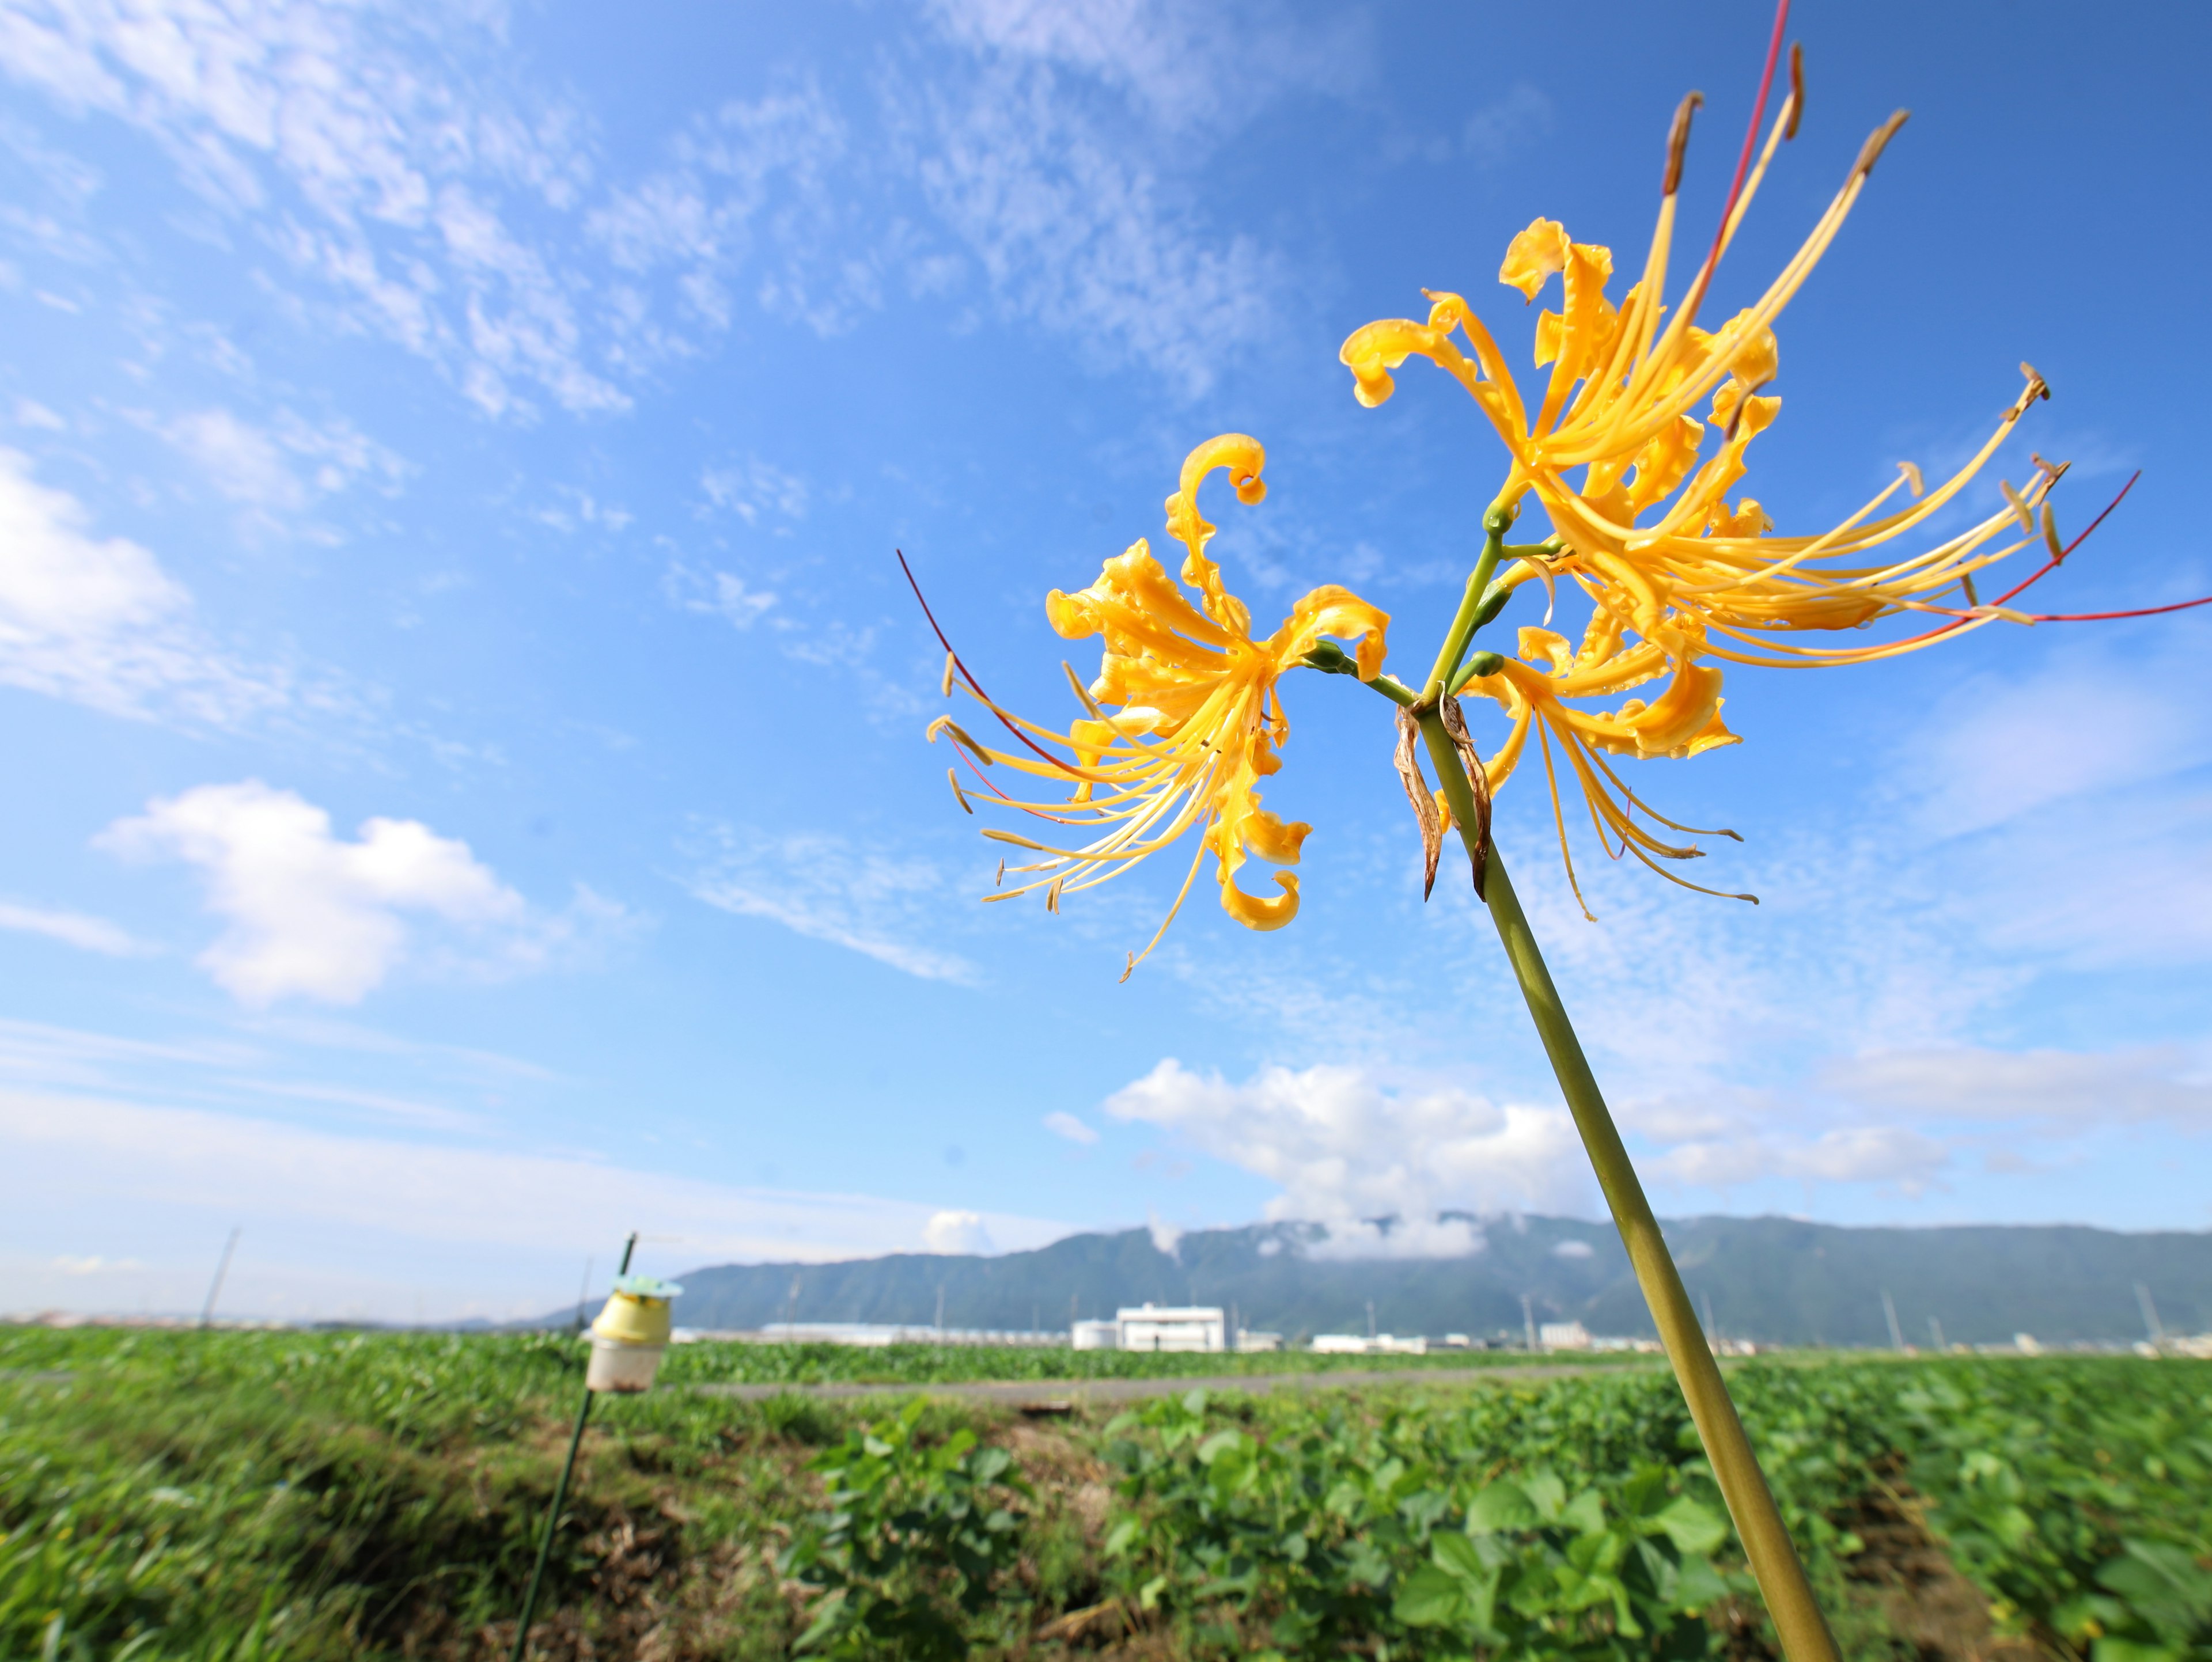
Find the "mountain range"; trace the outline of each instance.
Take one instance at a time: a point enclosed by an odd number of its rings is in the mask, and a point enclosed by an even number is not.
[[[1465,1221],[1474,1250],[1455,1257],[1342,1256],[1321,1225],[1276,1223],[1175,1234],[1143,1228],[1073,1235],[1037,1250],[985,1256],[904,1254],[835,1263],[728,1265],[686,1272],[675,1319],[693,1328],[738,1331],[785,1320],[932,1325],[982,1329],[1065,1328],[1072,1316],[1100,1317],[1141,1302],[1231,1306],[1243,1325],[1296,1338],[1325,1331],[1520,1337],[1525,1320],[1580,1320],[1594,1334],[1647,1337],[1653,1330],[1618,1236],[1607,1223],[1523,1215]],[[1676,1219],[1663,1226],[1692,1296],[1718,1335],[1789,1344],[1886,1345],[1892,1342],[1885,1293],[1907,1343],[1992,1343],[2027,1331],[2048,1344],[2144,1338],[2152,1311],[2171,1333],[2212,1330],[2212,1233],[2122,1233],[2075,1226],[1839,1227],[1777,1217]]]

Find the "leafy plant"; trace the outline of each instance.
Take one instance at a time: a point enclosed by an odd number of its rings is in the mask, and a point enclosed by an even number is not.
[[[783,1561],[784,1573],[824,1592],[794,1650],[839,1658],[940,1659],[966,1655],[975,1628],[1019,1554],[1022,1516],[1009,1501],[1035,1497],[1004,1449],[978,1447],[974,1432],[963,1428],[933,1446],[918,1435],[927,1405],[918,1397],[896,1416],[848,1435],[809,1463],[825,1479],[827,1507],[797,1534]]]

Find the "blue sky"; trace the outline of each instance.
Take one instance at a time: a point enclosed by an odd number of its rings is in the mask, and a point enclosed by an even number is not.
[[[1592,1210],[1595,1199],[1485,919],[1449,873],[1425,908],[1382,706],[1341,679],[1292,677],[1292,737],[1269,804],[1312,822],[1297,922],[1261,937],[1195,903],[1134,980],[1115,983],[1180,878],[1164,863],[1066,911],[977,906],[997,858],[945,790],[936,652],[891,559],[899,546],[994,694],[1043,718],[1071,713],[1041,600],[1160,525],[1183,453],[1224,430],[1267,445],[1267,501],[1220,508],[1215,554],[1264,624],[1315,583],[1343,581],[1389,611],[1403,672],[1449,616],[1500,460],[1464,395],[1416,362],[1387,408],[1360,409],[1334,353],[1353,327],[1462,291],[1525,363],[1534,313],[1491,281],[1509,238],[1540,214],[1640,259],[1675,100],[1704,90],[1683,212],[1708,235],[1747,115],[1770,15],[1759,3],[1618,9],[1562,27],[1540,9],[961,0],[763,8],[46,3],[0,9],[0,690],[13,783],[0,833],[0,1153],[10,1177],[0,1307],[190,1308],[230,1227],[245,1229],[227,1303],[241,1312],[438,1317],[543,1309],[637,1227],[642,1265],[1034,1244],[1076,1228],[1322,1217],[1347,1251],[1389,1250],[1356,1222],[1387,1211]],[[1501,804],[1499,835],[1662,1211],[1782,1210],[1840,1221],[2069,1220],[2206,1228],[2212,722],[2198,688],[2212,623],[2202,611],[2112,626],[1985,629],[1945,652],[1821,676],[1730,670],[1731,750],[1638,766],[1638,787],[1676,817],[1738,828],[1700,875],[1764,896],[1757,910],[1685,894],[1583,852],[1598,925],[1574,912],[1531,774]],[[1915,112],[1832,252],[1781,322],[1783,416],[1753,452],[1753,488],[1787,531],[1832,524],[1911,459],[1934,473],[1963,459],[2035,364],[2057,389],[1975,490],[1978,514],[2036,452],[2075,464],[2057,500],[2070,532],[2142,469],[2128,502],[2043,593],[2051,610],[2150,606],[2212,590],[2202,515],[2205,107],[2190,82],[2209,25],[2182,11],[1803,4],[1808,112],[1723,270],[1716,318],[1765,286],[1892,107]]]

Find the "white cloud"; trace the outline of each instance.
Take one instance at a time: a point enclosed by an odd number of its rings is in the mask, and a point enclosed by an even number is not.
[[[37,483],[27,457],[0,448],[0,682],[120,715],[175,714],[190,720],[228,725],[285,701],[285,690],[269,676],[238,667],[207,640],[192,622],[191,597],[147,549],[125,538],[95,539],[84,506],[68,493]]]
[[[1084,1146],[1096,1145],[1099,1139],[1098,1131],[1075,1115],[1061,1111],[1054,1111],[1044,1116],[1042,1122],[1045,1127],[1063,1138]]]
[[[730,286],[749,262],[761,265],[756,295],[765,308],[832,334],[877,304],[877,256],[865,239],[867,215],[850,211],[855,185],[847,122],[811,82],[786,86],[752,100],[732,100],[688,124],[671,144],[668,163],[634,185],[615,185],[586,219],[586,230],[628,282],[649,282],[669,272],[672,289],[661,308],[718,332],[729,327],[735,306]],[[641,361],[691,349],[690,343],[660,322],[640,294],[616,320],[624,353]]]
[[[1190,1072],[1169,1058],[1103,1104],[1109,1115],[1162,1126],[1199,1149],[1282,1186],[1265,1210],[1269,1218],[1322,1222],[1340,1246],[1417,1256],[1480,1250],[1480,1232],[1457,1220],[1439,1221],[1440,1212],[1587,1211],[1594,1192],[1579,1142],[1563,1108],[1498,1105],[1459,1089],[1392,1090],[1364,1070],[1349,1067],[1267,1068],[1242,1085]]]
[[[215,1251],[233,1223],[246,1228],[224,1303],[231,1312],[410,1319],[426,1313],[416,1297],[434,1289],[435,1314],[539,1314],[573,1295],[577,1265],[635,1228],[678,1244],[652,1247],[669,1270],[738,1260],[827,1261],[910,1250],[938,1214],[927,1205],[857,1194],[779,1191],[523,1148],[464,1146],[307,1129],[262,1117],[148,1104],[106,1095],[0,1089],[0,1149],[15,1188],[13,1222],[75,1256],[110,1255],[117,1240],[151,1265],[143,1279],[103,1291],[100,1307],[197,1308]],[[1007,1250],[1040,1246],[1070,1232],[1066,1224],[1016,1215],[980,1213],[975,1224]],[[18,1276],[9,1264],[10,1298],[84,1307],[82,1291]],[[181,1241],[184,1253],[149,1250]]]
[[[223,212],[254,218],[297,270],[327,284],[347,321],[435,361],[489,413],[526,409],[532,388],[579,413],[623,408],[626,397],[590,363],[580,318],[580,286],[511,228],[539,210],[572,207],[590,167],[578,118],[556,101],[519,109],[504,100],[503,28],[495,9],[452,9],[409,18],[377,8],[312,3],[240,9],[203,1],[153,9],[103,0],[40,5],[35,0],[0,16],[0,65],[70,110],[95,109],[143,129],[168,151],[187,183]]]
[[[2164,662],[2121,664],[2099,654],[2076,654],[2022,676],[1978,677],[1941,704],[1927,723],[1928,740],[1913,758],[1910,774],[1918,786],[1918,817],[1936,835],[1951,836],[1988,828],[2075,798],[2112,792],[2212,762],[2212,725],[2193,703],[2173,697],[2171,689],[2194,670],[2194,656],[2172,653]]]
[[[1516,84],[1500,97],[1483,106],[1468,118],[1462,132],[1460,148],[1463,154],[1482,167],[1500,167],[1516,154],[1547,136],[1556,122],[1553,102],[1539,89],[1524,82]]]
[[[1553,1254],[1564,1259],[1587,1260],[1595,1256],[1595,1249],[1588,1241],[1571,1239],[1561,1240],[1553,1249]]]
[[[1149,1236],[1155,1250],[1164,1255],[1174,1258],[1179,1255],[1180,1242],[1185,1232],[1181,1227],[1162,1219],[1156,1211],[1148,1209],[1147,1227]]]
[[[1681,1143],[1645,1166],[1650,1174],[1692,1186],[1724,1190],[1768,1178],[1892,1186],[1910,1198],[1923,1193],[1952,1160],[1952,1149],[1943,1141],[1902,1126],[1861,1126],[1832,1129],[1811,1138],[1751,1132],[1717,1140]]]
[[[283,409],[270,427],[258,426],[221,407],[185,414],[157,426],[163,437],[198,468],[219,495],[252,512],[257,523],[275,524],[280,516],[301,513],[320,497],[342,491],[366,475],[381,478],[387,488],[397,485],[407,470],[399,457],[338,418],[317,425]]]
[[[948,887],[935,867],[924,859],[896,858],[859,847],[842,838],[811,834],[776,836],[738,827],[715,829],[710,858],[685,884],[696,899],[732,913],[769,920],[802,935],[851,949],[921,979],[973,982],[979,979],[975,966],[957,955],[921,943],[933,932],[932,914],[939,911]]]
[[[672,563],[664,575],[663,590],[674,604],[689,612],[720,617],[739,629],[748,629],[777,603],[775,593],[754,589],[737,574],[718,569],[701,569],[679,562]]]
[[[37,934],[82,949],[112,956],[143,955],[160,950],[108,920],[81,913],[0,901],[0,929]]]
[[[1077,71],[1123,94],[1156,123],[1173,131],[1242,124],[1267,104],[1294,89],[1351,92],[1372,75],[1372,49],[1364,20],[1353,15],[1315,27],[1276,5],[1206,0],[1102,0],[1073,7],[1050,0],[933,0],[931,9],[948,34],[969,47]]]
[[[2086,1131],[2116,1123],[2164,1122],[2185,1130],[2212,1130],[2212,1072],[2176,1046],[2144,1047],[2111,1052],[2081,1052],[2044,1049],[2009,1052],[1960,1046],[1947,1049],[1875,1052],[1831,1064],[1820,1081],[1825,1089],[1870,1108],[1936,1118],[2028,1123],[2064,1131]]]
[[[927,1250],[933,1253],[957,1255],[985,1254],[994,1251],[990,1234],[981,1216],[970,1210],[946,1210],[932,1214],[921,1234]]]
[[[703,470],[700,485],[714,506],[735,513],[749,525],[756,525],[765,512],[793,520],[804,518],[809,506],[810,490],[805,480],[755,457]]]
[[[1151,367],[1184,396],[1196,397],[1212,385],[1223,361],[1272,329],[1275,301],[1295,283],[1291,262],[1249,235],[1224,229],[1200,214],[1184,190],[1139,160],[1128,144],[1088,122],[1064,95],[1049,68],[998,65],[966,88],[933,88],[916,170],[930,204],[977,258],[1001,304],[1108,362],[1130,359]]]
[[[129,859],[180,859],[200,871],[209,909],[226,920],[224,933],[197,961],[241,1003],[260,1007],[295,995],[336,1004],[354,1004],[385,980],[408,950],[410,931],[402,914],[418,912],[459,924],[515,930],[528,922],[528,907],[459,840],[440,837],[419,822],[372,817],[351,843],[333,836],[329,814],[293,793],[251,780],[230,786],[205,786],[150,804],[144,816],[117,822],[98,838],[98,846]]]

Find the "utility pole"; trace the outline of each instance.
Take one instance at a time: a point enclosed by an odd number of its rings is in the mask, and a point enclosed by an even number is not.
[[[1230,1309],[1230,1325],[1227,1336],[1227,1349],[1233,1353],[1241,1350],[1240,1337],[1241,1322],[1237,1302],[1232,1301]]]
[[[939,1340],[942,1339],[944,1328],[945,1291],[945,1283],[941,1281],[937,1290],[935,1327]]]
[[[2162,1325],[2148,1286],[2144,1283],[2136,1282],[2135,1290],[2150,1341],[2155,1346],[2162,1346],[2165,1339]]]
[[[786,1327],[794,1327],[796,1324],[796,1313],[801,1287],[802,1271],[794,1270],[788,1290]],[[796,1336],[787,1334],[788,1338]]]
[[[1530,1295],[1525,1292],[1521,1296],[1523,1310],[1526,1337],[1526,1349],[1533,1355],[1537,1350],[1537,1333],[1533,1314],[1533,1307]]]
[[[1934,1349],[1940,1353],[1946,1351],[1948,1348],[1940,1320],[1932,1316],[1928,1319]]]
[[[1371,1342],[1376,1336],[1376,1323],[1375,1304],[1370,1298],[1366,1302],[1369,1331],[1368,1337]]]
[[[1701,1292],[1706,1333],[1710,1347],[1718,1355],[1721,1336],[1715,1319],[1709,1289]]]
[[[223,1250],[206,1299],[199,1325],[202,1329],[209,1327],[237,1243],[242,1231],[241,1227],[234,1227]]]
[[[1881,1297],[1893,1348],[1901,1353],[1905,1348],[1899,1319],[1892,1296],[1887,1289],[1882,1289]]]

